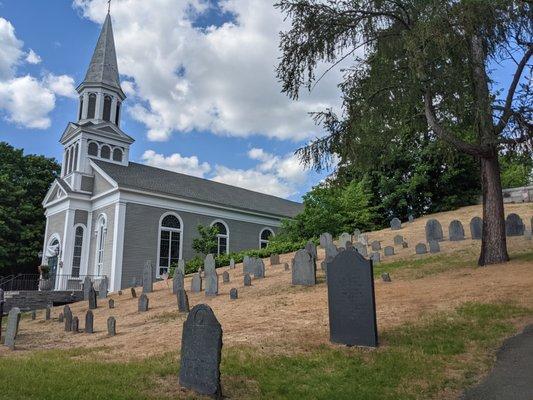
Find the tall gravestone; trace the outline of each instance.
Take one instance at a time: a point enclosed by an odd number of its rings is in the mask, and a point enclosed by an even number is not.
[[[131,294],[132,298],[136,298],[137,296],[136,291],[134,287],[131,287]]]
[[[183,289],[179,289],[176,295],[177,297],[178,311],[181,312],[188,313],[189,311],[189,305],[188,296],[185,290]]]
[[[210,396],[217,399],[221,399],[222,395],[220,381],[220,367],[222,343],[222,328],[210,307],[204,304],[199,304],[192,308],[183,326],[181,350],[181,356],[179,378],[179,382],[182,387],[192,390],[202,395]]]
[[[507,216],[505,223],[506,227],[506,236],[510,237],[513,236],[523,236],[525,229],[525,225],[520,217],[516,213],[512,213]]]
[[[294,260],[294,264],[292,270],[292,285],[299,285],[310,286],[316,284],[316,269],[315,264],[313,259],[305,249],[301,249],[296,252]]]
[[[449,240],[452,241],[461,241],[465,239],[465,234],[464,229],[462,223],[458,220],[452,220],[449,226]]]
[[[75,315],[72,319],[71,326],[71,332],[74,333],[78,333],[79,331],[79,318],[76,316]]]
[[[442,227],[439,221],[435,219],[429,219],[426,223],[425,229],[426,239],[427,243],[431,240],[439,240],[437,241],[443,240],[444,236],[443,235]]]
[[[253,274],[253,264],[251,256],[245,255],[243,259],[243,274],[249,273],[247,274]]]
[[[91,289],[93,285],[91,280],[89,276],[86,276],[84,279],[83,284],[83,288],[84,300],[87,301],[89,300],[89,296],[90,290]]]
[[[202,290],[202,279],[200,275],[200,273],[194,273],[191,282],[191,292],[196,293],[201,292]]]
[[[45,312],[45,320],[47,321],[51,319],[51,307],[49,306],[47,306]]]
[[[105,277],[100,281],[98,293],[98,297],[101,299],[103,299],[107,298],[109,283],[107,276],[103,276]]]
[[[418,254],[426,254],[427,252],[427,246],[423,243],[418,243],[415,247],[415,253]]]
[[[177,269],[174,271],[173,282],[173,294],[176,294],[178,290],[183,289],[184,289],[184,276],[181,271],[182,270]]]
[[[217,272],[213,272],[209,274],[206,274],[205,282],[205,295],[208,296],[217,296],[218,294],[219,278]]]
[[[471,219],[470,224],[470,228],[471,238],[474,240],[481,240],[482,237],[483,219],[477,216]]]
[[[113,316],[109,317],[107,321],[107,325],[108,335],[111,336],[111,337],[116,335],[116,320]]]
[[[392,230],[400,230],[402,226],[401,222],[398,218],[394,217],[390,222],[391,231]]]
[[[272,265],[276,265],[280,264],[280,261],[279,254],[271,254],[270,257],[270,264]]]
[[[85,317],[85,333],[91,334],[94,333],[94,315],[92,311],[90,310],[88,310]]]
[[[339,246],[341,247],[345,247],[347,242],[350,242],[351,244],[352,239],[350,234],[345,232],[339,236]]]
[[[7,326],[5,334],[4,345],[13,350],[15,349],[15,343],[19,328],[19,325],[21,317],[21,310],[17,307],[13,307],[8,314],[7,322]]]
[[[145,264],[144,268],[143,269],[143,289],[142,293],[149,293],[153,292],[153,285],[154,275],[153,270],[152,263],[149,259]]]
[[[68,331],[72,330],[71,329],[72,320],[73,316],[69,306],[67,305],[65,305],[63,309],[64,323],[64,330],[68,332]]]
[[[89,309],[93,310],[97,308],[97,295],[95,290],[92,286],[89,292]]]
[[[147,295],[143,293],[139,296],[138,305],[138,311],[141,312],[147,312],[149,308],[149,299]]]
[[[328,266],[328,281],[327,279],[330,332],[330,338],[331,342],[354,346],[363,346],[376,347],[378,342],[373,272],[373,263],[354,251],[345,251],[338,254]]]
[[[326,248],[326,246],[333,243],[332,235],[331,234],[326,232],[326,233],[321,234],[319,239],[320,245],[321,247]]]
[[[209,254],[205,257],[204,262],[204,268],[206,278],[209,274],[215,273],[216,266],[216,263],[213,254]]]

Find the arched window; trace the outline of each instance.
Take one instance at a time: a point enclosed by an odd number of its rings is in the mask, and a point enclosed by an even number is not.
[[[115,119],[115,123],[118,127],[119,123],[119,118],[120,114],[121,104],[120,102],[117,102],[116,111]]]
[[[67,148],[65,152],[65,164],[64,173],[66,176],[69,172],[70,164],[70,152],[71,152],[70,148]]]
[[[47,246],[45,250],[45,255],[47,262],[48,267],[49,265],[49,277],[50,281],[54,282],[57,271],[58,264],[60,253],[61,248],[58,234],[53,234],[50,238]]]
[[[113,160],[115,161],[122,162],[123,154],[121,149],[117,148],[116,147],[113,151]]]
[[[111,119],[111,111],[112,97],[108,95],[105,95],[104,99],[103,118],[106,121],[110,121]]]
[[[227,225],[222,221],[216,221],[211,224],[218,228],[217,241],[217,255],[225,254],[229,254],[229,248],[228,244],[229,240],[229,233]]]
[[[272,230],[268,228],[265,228],[261,231],[260,236],[259,245],[261,249],[266,248],[268,245],[270,238],[274,236],[274,234]]]
[[[72,271],[72,277],[78,278],[79,276],[81,263],[83,243],[84,233],[84,229],[82,226],[78,226],[75,230],[75,234],[73,250]]]
[[[69,164],[68,173],[71,173],[73,171],[74,163],[74,147],[71,147],[69,151],[70,157]]]
[[[100,153],[100,157],[104,159],[110,159],[111,153],[110,147],[106,145],[105,145],[101,147]]]
[[[78,148],[79,146],[77,142],[74,149],[74,156],[72,168],[73,171],[77,170],[78,154]]]
[[[89,97],[88,107],[87,118],[90,119],[94,118],[95,117],[96,101],[96,97],[97,97],[95,93],[90,93],[88,97]]]
[[[104,264],[105,240],[106,240],[107,228],[106,218],[103,214],[98,217],[96,228],[96,243],[95,266],[95,275],[100,276],[102,275]]]
[[[98,144],[94,142],[90,142],[88,146],[88,155],[91,156],[98,156]]]
[[[79,117],[78,119],[80,120],[82,119],[83,107],[83,96],[81,96],[80,99]]]
[[[166,214],[160,221],[159,241],[158,276],[168,272],[171,265],[179,261],[181,250],[181,241],[182,225],[178,216],[174,214]]]

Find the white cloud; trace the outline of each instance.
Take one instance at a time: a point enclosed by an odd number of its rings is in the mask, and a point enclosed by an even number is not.
[[[273,2],[262,0],[222,0],[218,2],[224,10],[235,15],[235,21],[202,29],[194,28],[191,16],[202,12],[211,2],[204,0],[153,0],[149,1],[123,0],[114,2],[112,12],[120,72],[135,81],[135,94],[139,97],[130,101],[129,114],[146,125],[148,138],[155,141],[167,141],[174,131],[208,130],[217,134],[244,137],[257,134],[272,138],[300,140],[320,135],[307,112],[338,104],[339,96],[336,84],[340,73],[339,68],[327,75],[310,96],[304,93],[297,103],[280,93],[281,87],[275,76],[275,69],[280,55],[278,50],[279,32],[286,25],[280,12],[273,7]],[[106,13],[105,0],[73,0],[74,4],[92,21],[102,23]]]
[[[4,18],[0,17],[0,80],[8,79],[14,76],[15,67],[19,60],[23,54],[22,47],[24,43],[16,38],[14,28],[12,24]]]
[[[30,49],[26,56],[26,62],[30,63],[31,64],[37,64],[41,63],[42,60],[40,56],[37,54],[31,49]]]
[[[73,78],[67,75],[61,75],[59,76],[51,74],[47,74],[44,79],[44,85],[57,95],[65,97],[74,98],[72,99],[79,97],[75,89],[75,83]]]
[[[152,150],[148,150],[143,153],[141,158],[144,163],[148,165],[173,171],[203,178],[211,169],[210,165],[206,162],[200,163],[196,156],[188,157],[183,157],[177,153],[172,154],[169,156],[164,156],[163,154],[159,154]]]

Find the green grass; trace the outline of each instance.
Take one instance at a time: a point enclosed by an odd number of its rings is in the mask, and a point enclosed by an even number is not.
[[[427,317],[415,324],[407,324],[380,334],[381,346],[376,350],[325,346],[310,348],[306,353],[289,355],[265,355],[251,347],[227,348],[223,349],[222,376],[223,391],[229,398],[288,399],[428,399],[444,390],[459,390],[472,383],[474,378],[489,365],[491,351],[506,337],[514,333],[513,319],[533,315],[533,311],[509,304],[489,304],[467,303],[453,312]],[[81,350],[75,349],[66,351],[41,351],[22,356],[0,358],[0,375],[3,383],[0,392],[0,399],[131,399],[188,398],[178,389],[177,380],[179,357],[176,352],[137,362],[118,363],[98,361],[100,354],[105,353],[105,349]]]

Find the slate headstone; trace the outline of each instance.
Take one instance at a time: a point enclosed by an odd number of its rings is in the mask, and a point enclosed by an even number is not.
[[[116,319],[112,316],[107,319],[107,324],[108,336],[112,336],[111,337],[116,335]]]
[[[272,265],[276,265],[280,264],[280,261],[279,254],[271,254],[270,257],[270,264]]]
[[[390,274],[386,272],[384,274],[383,272],[381,276],[383,281],[384,282],[391,282]]]
[[[97,309],[97,295],[95,290],[92,286],[89,292],[89,309],[93,310],[96,309]]]
[[[477,216],[471,219],[470,224],[470,228],[471,238],[474,240],[481,240],[482,236],[483,222],[482,218],[481,218]]]
[[[351,244],[352,239],[350,234],[345,232],[339,236],[339,244],[341,247],[345,247],[347,242],[350,242]]]
[[[153,270],[152,263],[149,259],[148,262],[147,260],[143,269],[143,288],[142,293],[149,293],[153,292],[153,286],[154,274]]]
[[[427,243],[431,240],[439,240],[437,241],[443,240],[444,236],[443,235],[442,227],[439,221],[435,219],[429,219],[426,223],[425,229],[426,239]]]
[[[245,255],[243,259],[243,273],[253,274],[253,269],[254,267],[251,256]]]
[[[414,221],[414,217],[413,215],[409,215],[408,218],[408,222],[411,223]]]
[[[361,233],[360,229],[356,229],[358,228],[355,229],[353,234],[354,238],[358,238],[358,237]]]
[[[88,310],[85,317],[85,333],[91,334],[94,333],[94,315],[92,311],[90,310]]]
[[[440,246],[439,242],[435,240],[430,240],[428,244],[429,246],[429,250],[432,254],[440,252]]]
[[[306,244],[305,249],[312,258],[316,261],[317,257],[317,250],[316,246],[312,241],[308,241]],[[349,242],[351,246],[351,239]]]
[[[93,284],[89,276],[84,277],[83,286],[84,301],[88,301],[89,300],[89,296],[90,290],[93,285]]]
[[[71,332],[74,333],[78,333],[79,331],[79,318],[76,316],[75,315],[72,319],[71,326]]]
[[[107,298],[109,282],[107,276],[103,276],[105,277],[100,281],[98,293],[98,297],[101,299],[103,299]]]
[[[109,299],[108,304],[109,309],[114,309],[115,307],[115,303],[113,299]]]
[[[64,314],[62,313],[61,312],[58,316],[58,321],[59,323],[63,323],[64,321]]]
[[[388,246],[384,247],[384,256],[393,256],[395,254],[394,251],[394,247],[392,246]]]
[[[290,269],[290,267],[288,263],[286,261],[284,264],[284,269],[285,271],[289,271]]]
[[[452,220],[449,226],[449,240],[452,241],[461,241],[465,239],[465,234],[464,229],[462,223],[458,220]]]
[[[230,260],[229,268],[232,269],[236,268],[235,267],[235,261],[232,257]]]
[[[225,271],[222,273],[223,283],[229,283],[230,279],[229,272],[227,271]]]
[[[206,278],[209,274],[215,273],[216,266],[216,263],[213,254],[209,254],[205,257],[204,262],[204,268]]]
[[[202,279],[200,275],[200,273],[194,273],[191,282],[191,292],[196,293],[201,292],[202,290]]]
[[[422,243],[418,243],[415,247],[415,253],[418,254],[426,254],[427,252],[427,248],[426,244]]]
[[[134,287],[131,287],[131,294],[132,298],[136,298],[137,296],[136,291]]]
[[[379,252],[372,252],[370,256],[370,258],[374,264],[380,263],[381,259],[381,256]]]
[[[523,236],[525,229],[525,225],[519,215],[515,214],[516,213],[512,213],[507,216],[505,223],[506,229],[506,236],[510,237],[513,236]]]
[[[176,269],[174,272],[173,281],[173,294],[176,294],[178,290],[183,289],[184,289],[184,276],[180,270]]]
[[[404,239],[402,235],[395,235],[393,241],[395,246],[396,245],[402,245],[402,244],[404,241]]]
[[[306,249],[302,249],[295,252],[294,264],[292,270],[292,285],[299,285],[310,286],[316,284],[316,269],[314,260]]]
[[[362,256],[367,257],[368,257],[368,251],[367,246],[359,242],[356,242],[354,245],[354,249],[362,255]],[[336,254],[335,255],[336,257]]]
[[[265,266],[263,260],[260,258],[254,258],[253,261],[253,266],[254,264],[253,270],[253,274],[256,279],[265,277]]]
[[[378,342],[373,272],[372,262],[366,259],[356,251],[345,251],[338,254],[328,266],[328,277],[327,281],[330,331],[330,338],[331,342],[354,346],[365,346],[376,347]]]
[[[31,315],[31,319],[34,320],[36,319],[36,310],[32,310]]]
[[[222,395],[220,381],[220,369],[222,342],[222,328],[210,307],[205,304],[199,304],[192,309],[184,323],[182,333],[181,356],[179,378],[179,382],[182,387],[192,390],[202,395],[210,396],[216,399],[221,399]]]
[[[251,278],[250,274],[246,273],[245,272],[243,280],[244,286],[251,286]]]
[[[381,250],[381,242],[376,240],[371,243],[371,248],[373,251],[377,251]]]
[[[400,230],[402,225],[400,219],[399,219],[395,217],[390,222],[391,231],[392,230]]]
[[[178,311],[181,312],[188,313],[189,311],[189,305],[188,296],[185,290],[183,289],[179,289],[176,295],[177,297]]]
[[[147,295],[143,293],[139,296],[138,305],[138,311],[141,312],[147,312],[149,308],[149,299]]]
[[[65,305],[63,309],[64,323],[64,330],[68,332],[69,331],[71,330],[72,320],[73,316],[69,306],[67,305]]]
[[[327,245],[332,244],[333,244],[333,239],[331,234],[326,232],[321,234],[319,239],[320,245],[321,247],[326,248]]]
[[[238,292],[236,288],[232,288],[230,291],[230,298],[231,300],[235,300],[238,299]]]
[[[18,333],[21,316],[21,310],[17,307],[12,307],[8,314],[7,323],[7,327],[5,332],[4,345],[10,349],[14,351],[15,347],[16,338]]]
[[[208,296],[218,296],[219,277],[217,273],[213,271],[213,272],[206,275],[205,282],[205,295]]]
[[[45,320],[47,321],[51,319],[51,307],[49,306],[47,306],[45,312]]]

